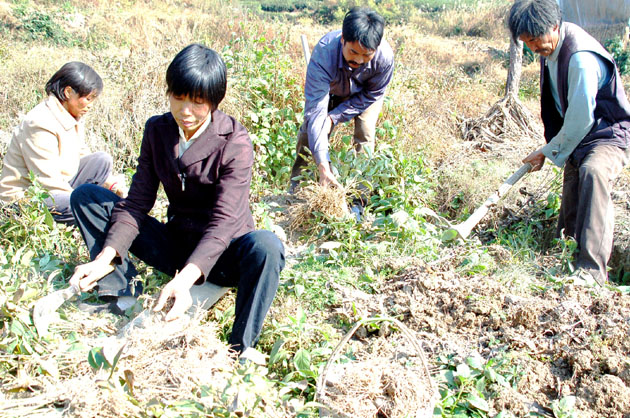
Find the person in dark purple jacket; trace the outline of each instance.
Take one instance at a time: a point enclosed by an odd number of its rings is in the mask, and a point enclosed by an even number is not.
[[[77,188],[71,195],[72,210],[93,261],[77,266],[69,282],[84,291],[97,287],[99,297],[107,301],[112,312],[119,313],[129,306],[140,289],[133,279],[137,272],[128,259],[128,251],[158,270],[174,277],[163,288],[154,310],[160,311],[171,297],[175,301],[165,318],[168,322],[179,317],[192,305],[191,288],[206,281],[225,287],[237,287],[234,325],[229,342],[239,352],[254,346],[266,315],[277,290],[280,272],[284,266],[284,247],[271,231],[255,230],[249,206],[249,196],[253,159],[253,148],[247,132],[236,120],[217,109],[226,92],[226,67],[218,53],[202,45],[192,44],[180,51],[167,69],[166,78],[170,112],[150,118],[146,124],[136,171],[127,198],[122,199],[105,189],[88,185]],[[169,201],[166,224],[147,215],[154,205],[160,183]],[[111,263],[115,266],[114,272],[107,274]]]

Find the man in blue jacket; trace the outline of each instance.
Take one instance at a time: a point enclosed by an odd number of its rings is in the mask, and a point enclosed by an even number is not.
[[[354,8],[347,13],[344,19],[342,29],[328,33],[315,45],[307,71],[305,86],[305,99],[304,122],[299,130],[295,162],[292,169],[290,193],[297,187],[297,179],[306,163],[304,157],[308,146],[318,168],[320,184],[340,186],[330,167],[329,146],[329,136],[333,128],[339,123],[355,119],[354,144],[356,151],[374,147],[376,123],[383,104],[385,90],[392,78],[394,66],[393,52],[389,44],[383,39],[384,19],[375,12],[366,8]]]

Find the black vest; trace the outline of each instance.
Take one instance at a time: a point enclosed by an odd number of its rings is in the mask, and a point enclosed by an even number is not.
[[[558,57],[558,65],[557,86],[561,109],[565,115],[568,104],[568,72],[569,60],[574,53],[581,51],[588,51],[598,54],[607,64],[611,75],[609,81],[597,93],[594,114],[595,123],[590,131],[579,144],[570,156],[574,164],[579,165],[583,159],[594,146],[603,144],[614,145],[626,150],[630,141],[630,105],[627,100],[619,74],[613,58],[604,48],[601,44],[580,27],[572,23],[564,22],[565,36]],[[564,121],[557,109],[551,93],[546,59],[541,57],[541,74],[540,78],[541,96],[541,114],[544,126],[545,139],[548,143],[560,130]]]

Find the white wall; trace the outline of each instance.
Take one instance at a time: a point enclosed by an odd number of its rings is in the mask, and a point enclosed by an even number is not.
[[[630,16],[630,0],[557,0],[563,12],[564,21],[575,23],[583,27],[597,25],[628,23]]]

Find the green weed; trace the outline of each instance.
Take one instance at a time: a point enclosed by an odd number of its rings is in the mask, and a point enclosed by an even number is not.
[[[243,122],[248,129],[255,149],[255,169],[254,188],[262,187],[261,182],[284,187],[289,181],[290,169],[293,163],[297,131],[302,121],[302,83],[292,75],[293,63],[286,57],[287,44],[277,39],[268,40],[263,37],[251,38],[239,37],[234,39],[221,51],[227,66],[234,75],[234,88],[241,93],[242,106],[247,109]]]
[[[531,205],[527,209],[524,214],[518,221],[505,225],[501,226],[494,232],[496,237],[495,243],[508,247],[517,254],[524,259],[535,259],[538,254],[549,251],[551,247],[557,243],[554,239],[555,229],[561,201],[560,196],[556,188],[560,185],[555,185],[547,195],[543,198],[531,201]]]
[[[619,36],[613,39],[610,39],[604,42],[604,47],[610,52],[614,59],[620,73],[620,74],[625,75],[630,73],[630,49]]]
[[[36,41],[48,41],[54,44],[68,46],[76,44],[77,40],[64,30],[63,26],[57,22],[58,17],[35,9],[31,9],[24,3],[14,7],[13,12],[14,16],[19,20],[20,24],[16,29],[21,33],[25,40]]]
[[[511,365],[507,357],[503,356],[491,359],[484,363],[480,357],[469,357],[462,361],[457,360],[454,356],[440,356],[437,363],[441,369],[437,377],[441,399],[439,405],[435,408],[434,415],[445,418],[471,417],[484,418],[489,416],[490,408],[487,401],[494,393],[494,385],[509,387],[515,387],[521,374],[517,366]]]
[[[307,312],[299,307],[295,316],[288,316],[288,321],[284,324],[273,324],[273,331],[269,334],[264,336],[264,339],[273,341],[268,364],[272,377],[276,376],[284,388],[281,392],[286,399],[297,396],[302,397],[308,401],[312,401],[315,395],[316,383],[320,372],[332,350],[330,343],[331,338],[323,328],[311,325],[308,320]]]
[[[561,399],[554,401],[551,405],[553,413],[555,418],[576,418],[580,415],[575,410],[575,406],[576,398],[573,396],[566,396]]]

